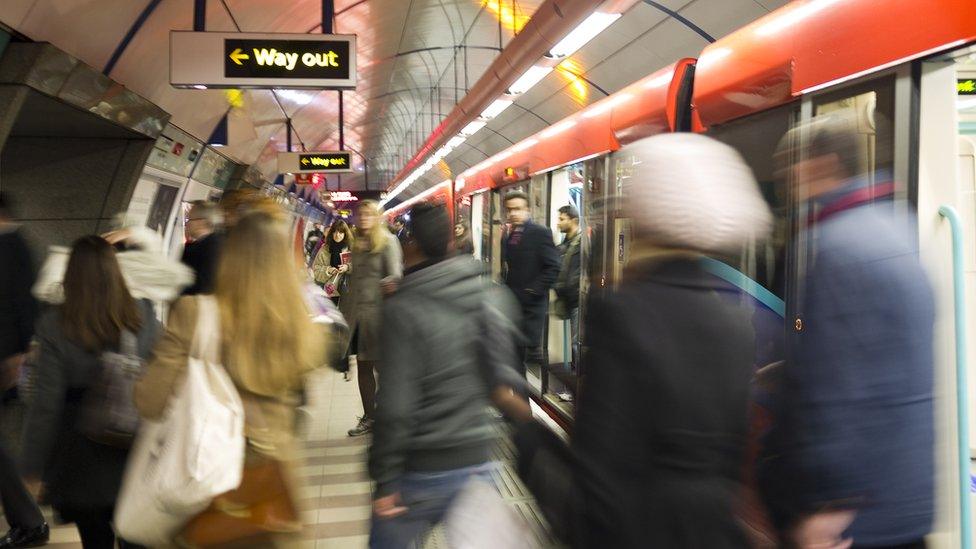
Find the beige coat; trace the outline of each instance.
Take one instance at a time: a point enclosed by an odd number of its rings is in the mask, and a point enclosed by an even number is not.
[[[403,270],[401,249],[398,239],[391,233],[386,233],[388,241],[381,251],[376,253],[353,249],[350,264],[348,290],[339,302],[340,310],[349,325],[350,334],[358,333],[358,348],[349,352],[355,352],[359,361],[378,360],[381,313],[383,298],[381,282],[385,280],[400,280]]]

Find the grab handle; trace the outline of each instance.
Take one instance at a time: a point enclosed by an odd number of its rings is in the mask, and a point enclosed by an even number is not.
[[[968,403],[965,290],[964,267],[964,240],[962,224],[958,214],[953,207],[944,205],[939,208],[940,215],[949,220],[952,239],[955,344],[957,398],[957,434],[959,475],[960,523],[961,549],[972,549],[972,532],[970,492],[971,488],[970,473],[970,453],[968,437]]]

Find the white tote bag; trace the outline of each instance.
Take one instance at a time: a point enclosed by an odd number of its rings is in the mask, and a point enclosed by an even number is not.
[[[219,362],[220,337],[218,307],[213,297],[196,297],[198,308],[198,317],[185,380],[173,397],[162,420],[143,422],[129,458],[117,504],[114,519],[118,536],[130,542],[149,546],[168,545],[188,520],[206,508],[215,496],[237,488],[241,482],[245,450],[244,411],[241,399],[229,376]]]

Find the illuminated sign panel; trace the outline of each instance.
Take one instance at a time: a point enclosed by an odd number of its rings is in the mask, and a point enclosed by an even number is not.
[[[345,80],[349,78],[349,42],[345,40],[327,41],[299,40],[254,40],[224,39],[224,76],[231,77],[260,78],[265,77],[319,79],[323,78]]]
[[[354,89],[356,85],[356,35],[338,35],[198,32],[174,31],[170,35],[170,80],[173,87],[196,88],[209,88]]]
[[[962,95],[976,95],[976,79],[957,79],[957,94]]]
[[[324,152],[278,153],[278,173],[347,173],[352,172],[352,153],[348,151],[322,151]]]

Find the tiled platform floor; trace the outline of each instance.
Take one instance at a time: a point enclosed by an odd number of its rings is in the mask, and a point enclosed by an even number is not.
[[[357,383],[344,381],[341,374],[324,370],[315,374],[309,383],[309,402],[305,437],[304,462],[301,472],[305,481],[301,495],[306,512],[308,547],[316,549],[356,549],[366,547],[370,521],[370,496],[371,486],[366,469],[366,454],[369,437],[349,438],[346,431],[355,425],[356,419],[362,412]],[[495,476],[495,484],[501,495],[525,521],[528,546],[539,547],[550,545],[537,510],[531,498],[519,481],[511,463],[513,456],[511,445],[499,425],[499,440],[494,456],[502,464]],[[77,530],[71,524],[53,527],[50,547],[81,548]],[[434,532],[426,544],[428,548],[446,546],[441,532]],[[6,524],[0,518],[0,526],[6,531]],[[50,520],[50,510],[45,510]]]

